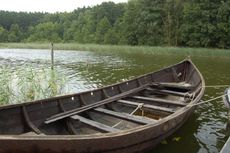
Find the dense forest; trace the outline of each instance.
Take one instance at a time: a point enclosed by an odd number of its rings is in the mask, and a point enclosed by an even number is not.
[[[124,3],[116,4],[112,2],[105,2],[97,6],[85,8],[79,8],[69,13],[41,13],[37,12],[33,13],[0,11],[0,42],[69,42],[86,43],[109,44],[139,45],[162,46],[178,46],[203,47],[230,48],[230,0],[129,0],[128,3]]]

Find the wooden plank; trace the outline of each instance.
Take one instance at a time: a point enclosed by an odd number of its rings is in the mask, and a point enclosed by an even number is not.
[[[103,90],[102,88],[103,95],[105,99],[110,97],[110,95],[109,97],[107,93],[104,88]]]
[[[25,119],[27,126],[29,126],[32,131],[39,135],[43,133],[32,123],[30,119],[27,111],[25,106],[22,106],[23,115]]]
[[[182,97],[186,97],[186,98],[190,97],[190,94],[188,92],[184,93],[185,92],[179,92],[168,90],[162,90],[150,88],[146,88],[146,90],[151,92],[160,94],[171,95]]]
[[[143,107],[144,108],[156,110],[170,113],[174,113],[176,111],[174,109],[168,108],[157,106],[152,105],[148,104],[144,104]],[[119,100],[116,102],[120,103],[133,106],[139,106],[140,104],[141,103],[135,102],[124,100]]]
[[[145,117],[136,116],[125,113],[123,113],[112,111],[107,109],[99,108],[95,108],[97,109],[93,109],[97,112],[104,113],[104,114],[119,118],[125,120],[130,121],[141,124],[151,124],[157,122],[155,121]]]
[[[183,84],[182,82],[176,83],[178,82],[157,82],[159,83],[155,83],[151,84],[154,86],[152,87],[157,87],[155,86],[162,88],[172,88],[184,90],[190,90],[195,87],[190,84],[186,83]]]
[[[141,86],[142,84],[139,79],[136,79],[137,81],[138,86]]]
[[[106,125],[92,120],[88,119],[78,115],[71,116],[72,119],[78,120],[83,123],[93,127],[102,131],[107,132],[119,132],[120,130]]]
[[[171,68],[172,70],[173,77],[176,82],[179,82],[180,81],[177,73],[174,67]]]
[[[91,104],[78,108],[61,113],[54,115],[46,119],[45,123],[48,124],[56,121],[59,120],[66,118],[70,116],[72,116],[79,113],[90,110],[91,109],[93,109],[101,106],[112,102],[123,98],[133,93],[135,93],[139,92],[143,90],[148,86],[150,85],[148,84],[146,84],[142,86],[128,91],[122,93],[114,96],[112,97],[110,97],[104,100]]]
[[[67,130],[72,134],[76,134],[74,135],[78,134],[71,121],[70,122],[70,118],[66,118],[68,119],[64,122],[66,122]],[[58,101],[59,105],[62,112],[65,112],[66,111],[63,105],[60,101],[59,99]]]
[[[123,91],[121,87],[119,86],[121,85],[117,85],[118,87],[118,91],[121,93],[123,93]]]
[[[194,67],[190,72],[186,80],[188,81],[186,82],[190,82],[191,79],[193,75],[196,71],[196,69]]]
[[[187,104],[180,102],[178,102],[170,100],[162,99],[158,98],[154,98],[139,96],[133,96],[132,98],[140,100],[148,101],[153,102],[164,104],[172,105],[181,106],[183,107],[187,105]]]

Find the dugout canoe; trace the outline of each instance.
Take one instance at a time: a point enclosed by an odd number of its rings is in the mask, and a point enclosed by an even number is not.
[[[182,62],[155,72],[144,75],[134,79],[98,89],[80,93],[56,97],[25,103],[0,107],[0,153],[29,153],[33,152],[40,153],[138,153],[142,153],[151,149],[157,144],[177,130],[183,125],[195,109],[194,105],[200,101],[204,93],[205,82],[201,74],[191,60],[184,60]]]

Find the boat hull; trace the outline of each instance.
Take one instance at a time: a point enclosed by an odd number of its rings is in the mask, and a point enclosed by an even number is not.
[[[79,107],[75,102],[73,105],[71,99],[77,95],[72,95],[48,99],[44,101],[38,101],[27,104],[28,114],[26,114],[24,108],[26,104],[20,104],[12,106],[6,106],[0,109],[0,132],[2,133],[0,136],[0,153],[13,153],[17,152],[29,153],[33,152],[38,153],[142,153],[152,149],[163,140],[179,129],[188,119],[192,114],[195,108],[193,105],[200,101],[204,93],[204,81],[202,76],[198,70],[191,61],[184,61],[172,67],[179,67],[178,70],[184,73],[189,70],[183,70],[183,66],[193,68],[193,71],[185,76],[181,76],[185,79],[188,79],[196,85],[196,89],[193,90],[192,97],[192,101],[186,106],[179,109],[174,113],[151,124],[143,125],[118,132],[114,132],[102,134],[74,135],[65,135],[65,133],[61,135],[54,134],[50,135],[22,135],[16,133],[24,133],[21,131],[27,131],[29,127],[34,130],[32,126],[41,124],[44,125],[45,119],[60,112],[58,104],[60,104],[59,99],[63,99],[67,98],[67,100],[63,102],[64,108]],[[151,77],[153,76],[153,81],[160,81],[164,80],[169,81],[172,76],[168,75],[171,68],[171,67],[161,70],[152,74],[147,74],[146,76],[142,76],[136,81],[135,79],[120,85],[121,86],[131,88],[125,90],[129,91],[133,88],[137,88],[138,86],[148,84],[148,82],[152,81]],[[111,90],[110,97],[113,93],[116,96],[118,88],[118,84],[93,91],[80,93],[76,96],[82,95],[88,102],[93,95],[92,92],[96,95],[101,95],[102,91],[107,90],[107,91]],[[9,110],[15,114],[25,114],[14,122],[22,124],[21,127],[15,128],[3,129],[4,125],[4,119],[6,124],[6,125],[15,124],[11,119],[7,113]],[[61,120],[48,125],[54,127],[62,124],[65,121]],[[36,115],[39,117],[43,116],[42,121],[36,122]],[[54,132],[46,127],[45,132]],[[167,74],[165,78],[160,77],[165,73]],[[41,111],[42,110],[47,113],[42,114]],[[27,124],[23,124],[25,121],[25,117]],[[42,130],[42,125],[38,127]],[[100,101],[101,97],[96,100]],[[194,74],[194,77],[190,76]],[[32,118],[32,121],[28,120]],[[42,109],[46,108],[46,110]]]
[[[53,136],[47,139],[45,136],[40,136],[40,138],[33,138],[24,136],[20,138],[12,136],[6,136],[7,140],[3,138],[0,138],[0,153],[12,152],[18,152],[29,153],[33,152],[40,153],[62,153],[66,152],[71,153],[116,153],[139,153],[153,149],[156,145],[179,129],[187,120],[193,112],[194,108],[191,108],[190,110],[183,113],[171,120],[156,126],[146,128],[137,132],[127,134],[123,134],[120,136],[114,136],[102,138],[97,139],[97,137],[88,139],[76,139],[73,137],[68,136],[68,137],[63,136],[62,138]]]

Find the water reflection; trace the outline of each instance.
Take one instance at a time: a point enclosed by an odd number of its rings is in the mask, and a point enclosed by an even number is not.
[[[161,68],[175,63],[185,58],[184,56],[157,56],[148,54],[138,53],[133,54],[120,52],[108,53],[77,51],[55,51],[55,69],[57,73],[66,78],[66,80],[62,94],[83,91],[107,85],[129,79]],[[150,153],[201,153],[214,153],[219,152],[227,138],[227,134],[225,129],[227,121],[227,111],[222,102],[219,100],[199,106],[198,106],[195,112],[185,125],[176,132],[176,133],[166,140],[168,144],[161,144]],[[2,66],[6,65],[10,66],[12,72],[27,65],[34,67],[37,71],[50,68],[50,54],[49,50],[23,50],[1,49],[0,54],[0,63]],[[230,69],[225,67],[230,64],[229,58],[193,58],[194,63],[198,66],[204,76],[207,85],[230,84]],[[223,94],[224,88],[207,88],[203,100],[207,100]],[[180,138],[177,142],[175,138]]]

